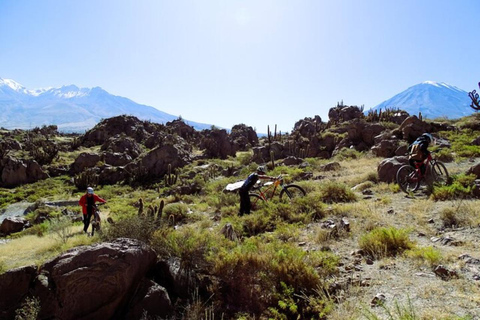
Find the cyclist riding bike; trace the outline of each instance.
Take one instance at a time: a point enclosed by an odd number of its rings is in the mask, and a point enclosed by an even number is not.
[[[433,136],[429,133],[424,133],[414,141],[408,148],[409,155],[408,157],[410,165],[414,168],[420,167],[420,172],[421,170],[422,175],[425,175],[425,171],[426,167],[425,166],[424,161],[430,153],[428,149],[429,145],[435,143]]]
[[[257,171],[249,175],[239,190],[240,200],[240,209],[239,214],[240,216],[244,214],[250,214],[251,208],[251,203],[249,195],[249,192],[253,187],[259,179],[275,180],[275,178],[266,175],[265,166],[258,166]]]

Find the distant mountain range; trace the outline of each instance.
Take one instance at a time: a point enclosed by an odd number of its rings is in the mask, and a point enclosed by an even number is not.
[[[99,87],[89,88],[79,88],[74,85],[64,86],[60,88],[53,88],[29,90],[13,80],[0,78],[0,126],[9,129],[28,129],[44,125],[57,125],[60,131],[69,132],[83,132],[93,127],[102,119],[124,114],[136,116],[140,119],[160,123],[164,123],[177,119],[178,117],[161,111],[153,107],[139,104],[127,98],[113,95]],[[442,117],[453,119],[473,114],[474,110],[470,106],[471,101],[467,92],[451,85],[431,81],[427,81],[411,87],[376,106],[370,110],[401,109],[412,115],[417,115],[420,111],[423,117],[431,119]],[[183,120],[198,130],[209,129],[212,125]],[[366,109],[365,113],[371,111]]]
[[[406,111],[411,115],[416,115],[420,112],[424,118],[432,119],[442,117],[446,117],[450,119],[455,119],[470,115],[475,112],[470,106],[471,102],[467,92],[449,84],[430,81],[427,81],[413,86],[385,101],[370,110],[400,109]]]
[[[74,85],[64,86],[60,88],[53,88],[29,90],[13,80],[0,78],[0,127],[8,129],[28,129],[44,125],[57,125],[60,131],[69,132],[82,132],[93,127],[102,119],[125,114],[135,116],[142,120],[148,120],[162,124],[179,118],[178,117],[161,111],[153,107],[136,103],[129,99],[111,94],[99,87],[89,88],[79,88]],[[210,128],[211,124],[205,124],[183,120],[198,130]]]

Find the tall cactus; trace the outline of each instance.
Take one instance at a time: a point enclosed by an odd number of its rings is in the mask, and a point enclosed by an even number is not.
[[[271,167],[272,171],[275,167],[275,155],[274,151],[270,151]]]
[[[164,177],[166,187],[167,186],[171,186],[175,184],[177,182],[178,174],[177,174],[175,169],[174,169],[172,174],[172,167],[170,163],[168,166],[168,170]]]
[[[139,216],[142,216],[144,212],[144,203],[142,198],[140,198],[138,204],[139,204],[138,213]]]
[[[479,95],[476,91],[476,90],[471,91],[473,92],[469,92],[469,96],[472,101],[470,107],[477,111],[479,111],[480,110],[480,106]],[[480,81],[478,84],[480,89]]]

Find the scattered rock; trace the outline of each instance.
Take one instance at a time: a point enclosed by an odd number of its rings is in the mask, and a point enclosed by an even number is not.
[[[458,259],[463,260],[465,263],[470,264],[476,264],[480,265],[480,259],[474,258],[467,254],[463,254],[459,256]]]
[[[444,236],[446,237],[432,237],[431,240],[433,242],[439,242],[444,245],[460,246],[464,243],[461,241],[456,240],[453,238],[449,236]]]
[[[232,241],[237,241],[238,239],[237,235],[233,227],[230,223],[228,223],[224,225],[220,232],[228,239]]]
[[[373,195],[373,191],[370,189],[365,189],[367,190],[363,190],[362,193],[364,195]]]
[[[386,296],[384,294],[380,293],[378,293],[372,300],[370,305],[372,306],[370,307],[375,307],[380,306],[385,304],[386,300]]]
[[[456,278],[458,278],[458,275],[456,271],[453,271],[448,269],[444,266],[443,265],[439,265],[434,269],[434,273],[438,276],[443,280],[448,280],[455,277]]]
[[[5,235],[9,235],[13,233],[19,232],[27,228],[31,227],[31,225],[29,221],[22,217],[6,217],[2,222],[0,226],[0,233],[4,234]]]
[[[325,171],[337,171],[341,169],[340,163],[336,162],[329,162],[331,163],[327,163],[327,164],[320,167],[320,170]]]
[[[405,156],[396,156],[398,157],[388,158],[381,161],[377,169],[379,181],[388,183],[395,182],[397,172],[400,167],[408,163],[408,158]]]
[[[126,320],[135,320],[144,318],[146,315],[153,316],[164,319],[169,317],[168,316],[172,313],[173,309],[171,301],[165,288],[150,280],[144,279],[137,290],[135,295],[130,304],[129,310],[125,317]]]

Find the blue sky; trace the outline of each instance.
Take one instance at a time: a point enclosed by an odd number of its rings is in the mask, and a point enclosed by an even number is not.
[[[290,131],[299,119],[319,115],[328,122],[328,110],[341,100],[348,105],[362,105],[369,109],[413,85],[429,80],[448,83],[467,91],[478,89],[477,84],[480,80],[480,1],[412,0],[393,1],[385,0],[245,0],[188,1],[134,0],[0,0],[0,77],[14,80],[30,89],[74,84],[80,87],[101,87],[109,92],[187,119],[228,128],[242,122],[265,133],[267,125],[278,125],[279,130]]]

